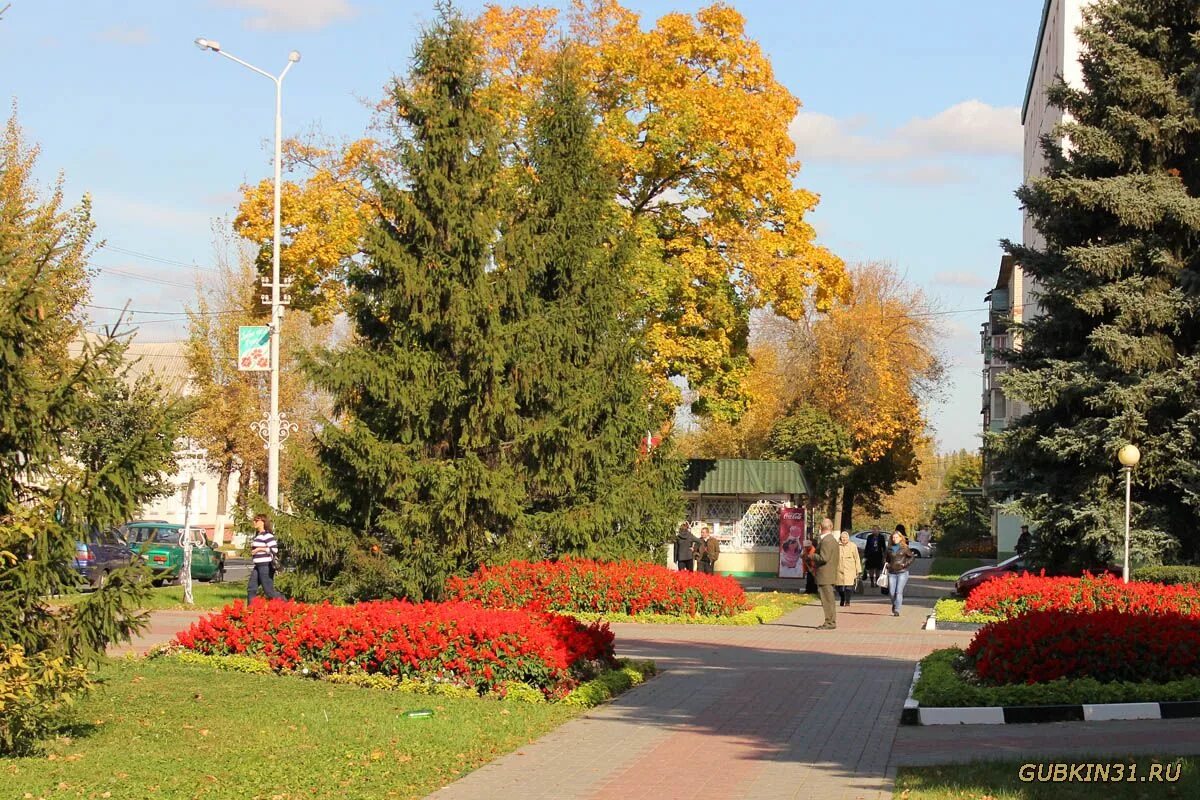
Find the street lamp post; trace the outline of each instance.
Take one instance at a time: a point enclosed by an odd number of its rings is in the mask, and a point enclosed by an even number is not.
[[[1130,557],[1130,531],[1131,509],[1131,477],[1133,468],[1139,464],[1141,455],[1139,449],[1134,444],[1127,444],[1121,448],[1118,454],[1118,459],[1125,472],[1126,484],[1124,556],[1123,569],[1123,581],[1128,584],[1130,575],[1129,567]]]
[[[219,42],[197,37],[195,44],[202,49],[217,53],[273,81],[275,85],[274,171],[273,235],[272,258],[270,345],[270,408],[266,424],[266,445],[268,452],[268,504],[273,509],[279,509],[279,466],[281,431],[284,427],[293,428],[292,424],[284,421],[279,410],[280,358],[280,340],[283,305],[287,302],[281,295],[282,286],[280,277],[281,191],[282,82],[291,67],[300,60],[299,51],[289,52],[287,65],[279,75],[275,76],[236,57],[221,49]]]

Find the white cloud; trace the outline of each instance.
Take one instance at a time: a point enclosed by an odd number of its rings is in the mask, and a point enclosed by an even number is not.
[[[888,165],[876,175],[885,181],[911,184],[938,185],[969,180],[969,170],[947,164],[946,160],[986,156],[1019,157],[1023,144],[1023,134],[1017,107],[994,107],[978,100],[966,100],[927,118],[915,118],[891,130],[873,130],[867,118],[839,118],[815,112],[800,111],[788,126],[800,160],[855,165]]]
[[[357,12],[349,0],[214,0],[218,5],[245,10],[251,14],[245,21],[245,27],[255,30],[280,31],[291,30],[318,30],[338,21],[353,17]]]
[[[139,46],[148,44],[151,40],[151,35],[146,27],[129,27],[116,25],[108,28],[96,34],[96,39],[106,43],[129,46]]]
[[[933,282],[939,285],[958,288],[975,289],[987,287],[990,281],[988,276],[978,273],[965,270],[938,271],[933,277]]]
[[[916,150],[935,154],[990,155],[1020,155],[1023,147],[1023,134],[1018,107],[995,107],[977,100],[966,100],[926,119],[915,119],[897,129],[896,137],[911,144]]]

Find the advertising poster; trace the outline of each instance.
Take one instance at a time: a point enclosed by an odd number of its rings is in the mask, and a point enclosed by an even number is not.
[[[780,510],[779,534],[780,538],[780,550],[778,578],[802,578],[805,574],[804,564],[801,558],[806,536],[805,511],[804,507],[785,507]]]
[[[239,326],[238,356],[238,371],[265,371],[270,369],[270,326]]]

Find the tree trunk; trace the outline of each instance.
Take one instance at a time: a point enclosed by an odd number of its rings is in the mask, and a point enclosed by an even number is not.
[[[219,544],[225,544],[224,534],[228,510],[229,490],[229,483],[233,468],[232,461],[227,459],[221,466],[217,492],[217,505],[214,532],[214,540]]]
[[[830,518],[832,519],[834,532],[839,532],[841,529],[841,523],[842,509],[839,501],[843,490],[841,487],[836,487],[832,493]]]
[[[845,529],[853,533],[853,511],[855,498],[856,494],[852,486],[846,486],[842,499],[841,520],[841,524],[844,528],[839,525],[839,530]]]

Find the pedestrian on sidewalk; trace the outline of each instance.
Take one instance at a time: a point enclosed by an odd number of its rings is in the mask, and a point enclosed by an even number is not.
[[[849,606],[855,583],[860,577],[862,569],[862,562],[856,545],[851,542],[849,531],[842,531],[839,541],[839,559],[837,579],[837,591],[840,598],[840,606]]]
[[[248,582],[247,593],[247,604],[253,601],[257,595],[260,584],[268,599],[284,599],[283,595],[276,590],[273,583],[274,567],[278,553],[278,544],[273,534],[273,526],[269,518],[263,514],[257,514],[254,519],[255,535],[252,540],[251,546],[253,563]]]
[[[900,610],[903,604],[903,593],[909,578],[909,568],[916,555],[908,546],[908,542],[903,525],[897,525],[896,531],[892,534],[891,543],[886,556],[886,567],[888,575],[888,590],[891,595],[893,616],[900,616]]]
[[[835,586],[838,580],[839,558],[839,542],[833,531],[833,521],[828,518],[822,520],[820,528],[821,532],[816,545],[816,550],[813,556],[813,562],[816,567],[816,581],[825,619],[818,629],[829,630],[836,628],[837,606],[835,602]]]
[[[875,586],[883,569],[888,541],[888,537],[880,530],[879,526],[875,525],[867,536],[864,551],[865,566],[864,575],[868,586]],[[888,591],[884,589],[880,592],[885,595]]]
[[[688,523],[684,522],[679,527],[675,543],[674,557],[679,571],[694,571],[695,548],[699,540],[692,532]]]
[[[699,571],[706,574],[714,574],[714,567],[720,553],[719,541],[711,535],[711,529],[707,526],[703,526],[701,533],[701,539],[697,544],[696,557],[699,562]]]

